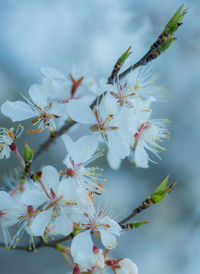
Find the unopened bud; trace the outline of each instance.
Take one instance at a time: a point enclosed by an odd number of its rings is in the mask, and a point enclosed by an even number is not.
[[[16,144],[14,142],[10,145],[9,146],[10,148],[13,152],[16,151]]]
[[[76,265],[73,270],[73,274],[80,274],[81,273],[80,269],[78,265]]]
[[[96,254],[100,253],[99,252],[99,248],[98,247],[94,245],[93,248],[93,252]]]

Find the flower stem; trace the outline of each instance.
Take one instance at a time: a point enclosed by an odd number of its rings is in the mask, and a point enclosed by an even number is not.
[[[14,142],[9,146],[11,151],[13,151],[13,152],[16,156],[23,168],[24,170],[25,166],[25,163],[17,148],[16,144]]]
[[[52,199],[48,193],[46,189],[46,188],[42,182],[40,178],[38,178],[38,180],[44,191],[47,196],[51,201]]]
[[[58,244],[55,246],[55,250],[56,249],[61,252],[61,253],[68,263],[72,268],[73,270],[74,266],[70,259],[69,260],[69,256],[71,256],[70,249],[69,249],[64,246],[60,244]]]

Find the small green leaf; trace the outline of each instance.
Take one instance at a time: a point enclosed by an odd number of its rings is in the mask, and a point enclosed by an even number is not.
[[[146,221],[135,221],[137,222],[133,222],[132,225],[134,228],[137,228],[145,224],[148,224],[150,222]]]
[[[29,162],[32,161],[34,152],[34,150],[29,147],[28,143],[26,143],[24,147],[23,157],[25,161],[25,162]]]
[[[116,63],[116,64],[120,64],[121,67],[125,62],[126,60],[132,52],[130,51],[131,47],[131,45],[119,58]]]
[[[164,189],[166,186],[168,182],[169,176],[169,174],[162,182],[159,186],[155,191],[156,192],[157,192]]]
[[[178,28],[181,24],[183,22],[181,22],[185,14],[187,13],[188,9],[184,9],[183,11],[184,5],[183,3],[174,14],[170,20],[166,25],[164,31],[167,34],[173,34]]]
[[[131,45],[119,58],[115,64],[112,72],[111,75],[108,79],[108,84],[113,84],[113,80],[116,79],[119,72],[127,59],[132,52],[130,51],[131,47]]]
[[[176,182],[168,187],[166,187],[168,180],[169,176],[167,176],[156,190],[151,196],[151,201],[154,203],[160,203],[167,195],[175,186],[178,183]]]
[[[176,40],[176,38],[172,38],[174,37],[167,39],[166,41],[160,48],[161,53],[167,50],[170,46],[172,42]]]
[[[73,232],[72,232],[75,237],[80,231],[78,228],[74,227],[73,230]]]
[[[130,230],[135,229],[143,225],[148,223],[148,221],[134,221],[136,222],[126,224],[121,226],[123,228],[121,229]]]

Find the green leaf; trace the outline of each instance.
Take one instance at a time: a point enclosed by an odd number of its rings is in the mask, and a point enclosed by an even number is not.
[[[137,221],[132,223],[131,223],[134,228],[137,228],[145,224],[148,224],[148,221]]]
[[[32,161],[34,153],[34,150],[29,147],[28,143],[26,143],[24,147],[23,157],[25,161],[25,162],[29,162]]]
[[[165,186],[167,185],[169,176],[167,176],[155,191],[151,196],[151,198],[150,198],[153,203],[160,203],[167,195],[175,186],[178,183],[176,182],[168,187]]]
[[[177,39],[172,37],[166,40],[166,41],[160,48],[161,53],[167,50],[170,46],[172,42],[176,40]]]
[[[166,24],[164,32],[167,34],[173,34],[178,28],[181,25],[182,21],[182,20],[185,14],[187,13],[188,9],[184,9],[183,11],[184,5],[183,3],[174,14],[168,23]]]
[[[122,66],[125,62],[126,60],[132,52],[130,51],[131,47],[131,46],[118,58],[120,59],[118,59],[116,64],[120,64]]]
[[[148,221],[134,221],[136,222],[126,224],[121,226],[123,228],[121,229],[130,230],[138,228],[143,225],[148,223]]]
[[[164,189],[166,186],[168,182],[169,176],[169,174],[162,182],[159,186],[155,191],[156,192],[157,192]]]

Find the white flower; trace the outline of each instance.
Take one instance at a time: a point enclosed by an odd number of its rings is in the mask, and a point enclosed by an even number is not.
[[[164,93],[166,92],[165,88],[158,86],[157,86],[156,82],[158,78],[158,77],[151,65],[150,66],[145,66],[141,67],[137,70],[136,70],[129,74],[127,78],[128,88],[130,91],[135,92],[135,97],[139,98],[142,100],[152,97],[154,98],[154,102],[156,100],[160,101],[164,101],[165,97],[164,98]]]
[[[110,151],[121,159],[129,155],[130,149],[130,145],[131,137],[134,133],[133,132],[133,128],[132,117],[127,109],[124,108],[118,111],[116,102],[115,98],[108,93],[104,95],[100,96],[96,103],[93,107],[92,111],[90,107],[91,101],[85,100],[85,98],[78,100],[71,100],[68,105],[68,112],[71,118],[76,121],[81,123],[90,125],[90,130],[95,133],[99,138],[106,143]]]
[[[23,127],[22,126],[18,126],[18,128],[16,132],[15,133],[14,128],[7,129],[2,127],[0,129],[0,159],[3,159],[5,155],[5,158],[9,158],[10,157],[10,153],[11,149],[10,150],[10,145],[15,141],[16,137],[20,137],[22,133],[23,129]],[[20,132],[18,131],[20,128]]]
[[[149,160],[153,162],[154,161],[150,160],[148,154],[146,150],[150,151],[154,154],[160,159],[161,159],[158,153],[163,150],[166,150],[158,143],[163,142],[162,138],[163,139],[169,136],[168,130],[165,126],[165,124],[169,121],[167,120],[159,120],[155,119],[153,120],[149,120],[146,122],[140,124],[137,131],[134,136],[133,151],[134,149],[133,159],[135,162],[136,166],[140,167],[145,168],[149,167],[148,162]]]
[[[61,137],[68,152],[67,156],[63,162],[68,168],[64,173],[74,179],[77,184],[81,186],[90,191],[97,191],[99,192],[102,187],[101,181],[105,181],[101,177],[103,169],[96,167],[88,167],[86,166],[103,154],[100,150],[95,154],[98,144],[98,139],[96,135],[90,135],[81,137],[78,141],[74,142],[71,139],[66,133]]]
[[[94,210],[89,213],[85,213],[77,224],[77,229],[86,231],[78,233],[73,239],[71,246],[71,253],[76,263],[81,263],[85,269],[88,265],[86,258],[91,258],[91,263],[95,264],[94,263],[93,247],[93,243],[91,237],[91,233],[94,233],[97,237],[100,236],[103,245],[108,249],[113,249],[117,244],[116,240],[115,235],[120,236],[121,228],[118,223],[109,217],[104,215],[103,211],[96,213]],[[86,265],[82,264],[86,261]]]
[[[105,261],[104,254],[103,250],[94,245],[92,250],[90,256],[84,255],[81,257],[81,255],[77,256],[79,263],[78,262],[78,267],[81,273],[87,271],[94,274],[103,274],[103,270],[105,269]]]
[[[8,242],[11,241],[11,240],[7,227],[11,226],[17,223],[18,213],[18,209],[16,205],[16,202],[11,198],[9,194],[4,191],[0,191],[0,226],[2,230],[5,243],[6,246],[8,246]]]
[[[37,214],[37,208],[33,205],[28,205],[28,206],[24,204],[19,202],[17,211],[18,215],[17,218],[18,228],[17,232],[13,238],[13,239],[10,245],[14,247],[16,243],[18,243],[24,234],[25,230],[29,235],[30,236],[29,245],[29,249],[32,249],[32,245],[35,251],[36,250],[35,247],[33,236],[34,236],[32,231],[31,228],[32,223],[34,219]]]
[[[39,181],[41,186],[40,190],[29,190],[24,192],[22,198],[24,203],[28,204],[32,201],[37,201],[37,205],[43,205],[42,209],[39,212],[35,218],[31,226],[31,230],[35,236],[43,236],[46,229],[51,222],[51,229],[53,226],[53,234],[58,234],[67,235],[71,233],[73,229],[73,223],[70,217],[73,211],[72,207],[76,205],[76,201],[73,200],[73,191],[75,191],[75,187],[68,180],[64,180],[60,181],[58,172],[54,167],[50,166],[43,167],[41,179]]]
[[[117,102],[121,107],[126,106],[128,108],[134,108],[133,102],[132,98],[134,97],[135,93],[133,90],[129,89],[126,82],[122,85],[118,80],[117,82],[117,90],[116,88],[112,91],[110,91],[110,93],[115,99],[116,97]]]
[[[35,133],[39,132],[46,127],[51,131],[56,129],[55,119],[57,119],[61,116],[66,115],[66,105],[52,100],[49,95],[48,91],[46,91],[42,85],[33,85],[29,90],[29,94],[33,102],[33,103],[28,99],[23,96],[26,101],[26,103],[22,101],[18,101],[14,102],[6,101],[1,107],[1,112],[6,116],[10,118],[13,122],[26,120],[27,119],[34,118],[31,123],[34,125],[39,123],[38,130],[30,130],[30,132]]]

